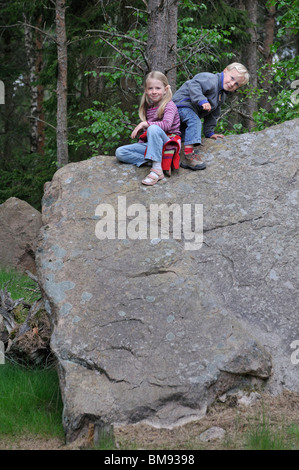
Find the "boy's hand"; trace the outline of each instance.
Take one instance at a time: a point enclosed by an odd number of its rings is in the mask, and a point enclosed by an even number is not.
[[[225,136],[221,134],[213,134],[213,135],[209,137],[212,139],[217,140],[219,138],[224,138]]]
[[[202,104],[202,108],[206,111],[210,112],[211,110],[211,106],[209,102]]]

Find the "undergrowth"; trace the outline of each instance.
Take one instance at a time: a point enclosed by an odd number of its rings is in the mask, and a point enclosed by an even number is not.
[[[46,436],[63,436],[63,431],[61,418],[62,414],[62,403],[57,373],[56,368],[44,369],[28,369],[16,364],[6,363],[0,366],[0,435],[17,435],[32,434]]]
[[[23,298],[26,303],[31,304],[36,300],[40,299],[40,292],[36,282],[24,273],[11,269],[4,268],[0,269],[0,290],[4,290],[6,288],[8,292],[10,292],[12,300]]]

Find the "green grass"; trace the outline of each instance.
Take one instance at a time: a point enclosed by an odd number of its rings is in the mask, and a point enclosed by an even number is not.
[[[62,404],[57,373],[54,368],[48,369],[27,369],[15,364],[6,363],[0,366],[0,435],[24,435],[25,433],[46,436],[63,437],[62,418]]]
[[[36,300],[40,299],[40,293],[37,284],[25,274],[21,272],[12,269],[8,269],[0,268],[0,290],[4,290],[6,286],[7,292],[10,292],[12,299],[16,300],[20,298],[24,298],[25,303],[32,304]]]
[[[299,446],[299,429],[298,425],[293,424],[290,426],[285,426],[283,423],[279,426],[271,424],[270,418],[267,415],[263,414],[261,420],[257,420],[251,425],[246,437],[246,442],[245,447],[249,450],[297,450]]]
[[[54,367],[41,369],[23,367],[19,364],[10,362],[6,359],[5,364],[0,364],[0,436],[14,436],[28,434],[62,437],[64,433],[62,425],[62,403],[57,372]],[[24,302],[30,305],[41,297],[37,284],[25,274],[12,269],[0,269],[0,289],[4,290],[6,286],[13,300],[24,298]]]

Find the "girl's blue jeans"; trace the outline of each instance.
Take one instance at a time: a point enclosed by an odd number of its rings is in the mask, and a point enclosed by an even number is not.
[[[127,163],[133,164],[139,167],[143,164],[149,161],[155,161],[157,162],[162,161],[162,150],[164,145],[169,139],[165,132],[157,125],[150,125],[147,129],[147,143],[138,142],[133,144],[122,146],[116,149],[116,158],[120,161]],[[146,156],[144,155],[146,150]]]
[[[186,145],[199,144],[201,143],[201,137],[202,125],[201,120],[197,114],[190,108],[186,107],[179,107],[178,109],[180,117],[181,125],[182,142]]]

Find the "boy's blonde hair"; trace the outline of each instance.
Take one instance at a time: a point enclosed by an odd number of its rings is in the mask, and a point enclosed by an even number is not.
[[[164,113],[166,105],[172,98],[172,93],[170,85],[169,85],[167,77],[161,72],[157,71],[152,71],[146,76],[144,84],[144,88],[146,88],[147,81],[150,79],[155,79],[161,81],[166,88],[166,92],[158,109],[157,114],[158,118],[161,119]],[[141,99],[139,110],[139,116],[142,122],[146,120],[146,110],[153,104],[149,100],[145,92],[144,93]]]
[[[235,62],[230,64],[225,68],[230,71],[235,68],[238,72],[238,73],[243,75],[244,77],[244,81],[241,86],[242,86],[248,83],[250,76],[248,71],[245,66],[239,63]]]

